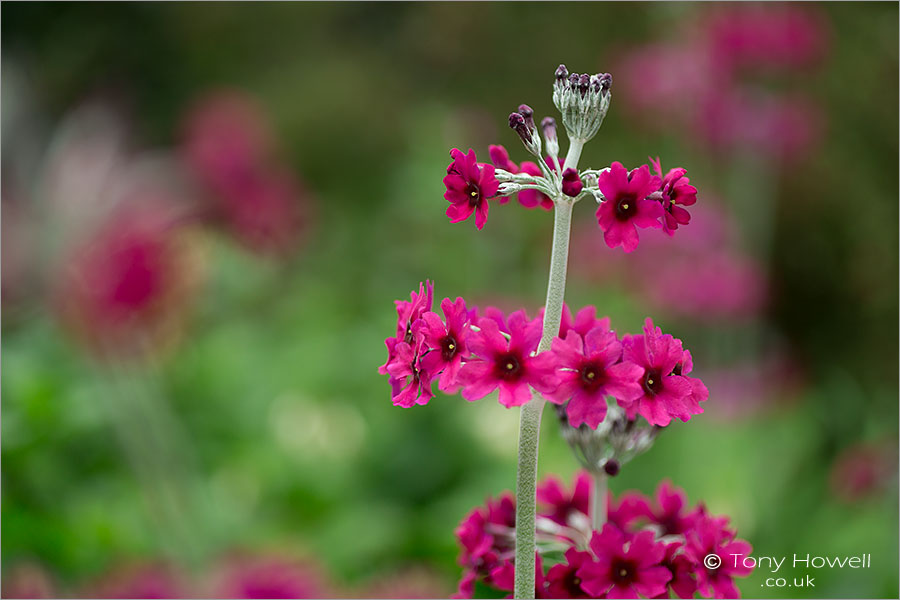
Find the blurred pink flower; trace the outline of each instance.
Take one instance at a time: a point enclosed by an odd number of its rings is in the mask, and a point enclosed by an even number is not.
[[[834,494],[844,501],[849,503],[861,501],[876,495],[887,488],[897,475],[896,443],[884,440],[880,442],[862,443],[853,445],[843,450],[833,464],[829,480],[830,487]]]
[[[274,554],[250,555],[239,553],[226,558],[208,583],[211,597],[249,599],[325,598],[328,594],[321,574],[321,568],[314,564],[286,556]]]
[[[92,350],[104,356],[140,355],[167,347],[178,337],[197,284],[202,279],[197,260],[186,238],[182,236],[172,213],[161,204],[144,203],[118,207],[81,245],[76,246],[63,262],[55,291],[55,305],[65,327]]]
[[[161,562],[139,562],[116,566],[110,571],[87,585],[83,591],[84,597],[103,598],[124,598],[147,599],[177,598],[190,596],[191,592],[185,582],[184,576],[175,566]]]
[[[186,164],[207,193],[208,213],[213,219],[224,222],[242,244],[254,251],[266,254],[284,254],[294,249],[310,219],[311,202],[297,175],[275,157],[275,142],[262,110],[251,98],[236,91],[212,92],[198,101],[187,113],[184,121],[182,151]]]
[[[370,598],[419,599],[448,598],[453,591],[443,578],[437,573],[426,567],[418,566],[412,566],[380,576],[371,582],[355,597]]]
[[[755,82],[755,74],[780,76],[783,90],[790,89],[790,77],[819,63],[827,53],[829,33],[826,22],[817,9],[809,5],[801,6],[767,3],[758,5],[738,4],[713,10],[706,18],[691,17],[672,29],[677,33],[672,41],[655,43],[628,51],[619,62],[617,87],[626,100],[623,104],[632,117],[671,129],[673,124],[696,135],[709,152],[750,152],[783,161],[796,160],[815,147],[822,134],[825,119],[814,98],[800,93],[771,91],[771,82]]]
[[[58,597],[61,593],[57,590],[53,579],[49,572],[40,564],[32,562],[19,562],[4,571],[2,579],[2,591],[0,595],[4,598],[14,598],[33,599]]]

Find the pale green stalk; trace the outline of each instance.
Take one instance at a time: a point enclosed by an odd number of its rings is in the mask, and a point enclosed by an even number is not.
[[[515,599],[533,599],[535,595],[535,529],[537,462],[541,416],[545,401],[540,394],[535,394],[532,400],[521,407],[518,452],[516,495],[517,503],[516,516]],[[544,314],[542,337],[537,352],[549,351],[553,337],[558,335],[564,299],[571,220],[573,201],[560,193],[555,200],[554,223],[554,233],[547,295]],[[565,168],[576,168],[584,142],[572,139],[565,162]]]

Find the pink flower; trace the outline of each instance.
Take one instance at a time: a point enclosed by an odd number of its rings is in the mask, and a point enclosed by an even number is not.
[[[584,338],[590,330],[597,328],[601,328],[606,331],[610,331],[610,320],[608,317],[596,318],[596,307],[592,305],[587,306],[581,309],[573,319],[572,314],[568,306],[564,303],[560,325],[559,338],[565,339],[570,330],[574,331]]]
[[[681,206],[689,206],[696,203],[697,189],[689,183],[689,179],[685,177],[686,169],[682,168],[673,168],[663,177],[659,157],[649,159],[661,181],[659,191],[661,195],[661,203],[665,211],[664,217],[662,222],[664,231],[672,237],[678,226],[690,223],[691,214]]]
[[[511,160],[505,147],[498,145],[490,145],[489,152],[491,162],[497,167],[514,174],[521,172],[534,176],[544,176],[540,168],[535,162],[526,161],[518,165]],[[532,208],[538,206],[548,211],[553,209],[553,200],[539,190],[521,190],[517,195],[518,201],[523,207]],[[548,156],[546,161],[552,170],[556,170],[552,160]],[[501,204],[508,202],[509,197],[502,197],[497,200]]]
[[[411,301],[395,300],[398,317],[395,337],[386,339],[385,343],[388,348],[388,358],[385,364],[379,367],[379,374],[388,374],[388,366],[394,359],[396,355],[396,346],[400,341],[411,345],[414,341],[412,327],[413,323],[422,317],[426,312],[431,311],[433,302],[433,283],[427,280],[424,284],[420,282],[418,294],[414,291],[410,293]]]
[[[639,239],[636,227],[649,228],[662,228],[660,220],[664,212],[660,203],[647,197],[659,189],[661,179],[650,174],[647,164],[628,172],[620,162],[614,162],[608,171],[602,172],[598,178],[598,186],[605,198],[598,208],[596,214],[599,225],[604,232],[604,239],[610,248],[622,246],[625,252],[631,252],[637,247]]]
[[[696,510],[687,511],[687,499],[683,489],[673,487],[670,481],[666,480],[660,483],[656,491],[656,503],[652,506],[648,506],[647,515],[660,529],[660,536],[673,535],[684,535],[695,526],[702,513]]]
[[[560,563],[551,567],[546,576],[547,588],[547,598],[570,598],[575,599],[592,598],[582,587],[582,580],[576,573],[584,565],[590,563],[592,559],[590,553],[583,551],[579,551],[573,547],[566,550],[564,563]]]
[[[691,385],[691,394],[684,400],[689,414],[699,414],[703,413],[703,409],[698,403],[708,400],[709,392],[706,385],[699,378],[689,377],[688,375],[693,370],[692,357],[689,351],[685,350],[681,361],[677,364],[673,370],[673,374],[683,376]]]
[[[512,592],[514,589],[514,575],[515,569],[513,561],[507,560],[500,565],[494,568],[490,573],[488,579],[488,583],[499,590]],[[553,598],[557,596],[546,595],[542,556],[536,551],[535,564],[535,598]],[[506,598],[512,598],[511,595]]]
[[[546,396],[555,390],[558,383],[555,373],[555,357],[550,353],[543,353],[536,356],[531,355],[537,348],[541,335],[541,319],[528,320],[524,311],[517,311],[508,318],[509,341],[503,336],[495,320],[483,317],[478,323],[480,330],[471,334],[468,339],[469,349],[480,358],[467,361],[460,370],[458,380],[464,386],[462,396],[471,402],[482,398],[499,387],[499,402],[507,407],[520,406],[530,401],[532,396],[529,385]]]
[[[433,312],[427,312],[423,314],[425,342],[429,348],[421,360],[422,369],[433,374],[442,372],[439,384],[439,390],[453,394],[458,387],[456,381],[463,360],[467,355],[466,338],[469,332],[468,327],[469,316],[464,299],[459,296],[455,301],[445,298],[440,305],[446,319],[446,324]]]
[[[556,337],[552,343],[552,349],[558,360],[557,374],[560,380],[560,386],[552,396],[559,405],[567,401],[566,412],[570,426],[577,427],[584,423],[594,430],[605,419],[607,411],[606,396],[611,395],[621,404],[627,405],[643,395],[640,381],[643,371],[639,365],[629,362],[622,362],[622,345],[614,332],[598,327],[588,332],[583,341],[578,333],[570,331],[565,340]]]
[[[414,340],[411,344],[404,341],[396,343],[394,350],[396,354],[394,360],[387,365],[387,370],[390,375],[390,383],[392,387],[392,400],[394,405],[406,408],[412,407],[417,404],[424,405],[435,396],[430,386],[434,375],[423,367],[421,360],[422,355],[425,349],[424,334],[421,330],[424,325],[424,320],[418,320],[413,325],[413,334]]]
[[[477,163],[475,152],[470,148],[468,155],[455,148],[450,152],[453,162],[448,166],[447,173],[443,180],[447,190],[443,196],[451,203],[446,212],[452,223],[456,223],[465,220],[475,212],[475,221],[477,229],[482,229],[487,220],[488,212],[488,199],[494,196],[499,188],[499,183],[494,175],[494,165]]]
[[[327,593],[321,578],[321,566],[278,555],[262,555],[258,556],[237,554],[226,560],[214,584],[211,597],[254,599],[323,598]]]
[[[688,399],[693,394],[693,387],[688,378],[673,373],[677,365],[683,360],[684,352],[680,341],[667,334],[663,335],[660,329],[653,326],[652,320],[648,318],[645,323],[643,335],[627,335],[623,340],[625,361],[633,363],[643,368],[644,372],[640,379],[644,394],[624,407],[630,420],[640,413],[651,425],[667,426],[674,416],[687,422],[692,414]]]
[[[553,200],[548,196],[538,190],[529,189],[518,192],[518,201],[523,207],[532,208],[539,206],[546,211],[550,211],[554,208]],[[535,162],[526,161],[520,164],[521,172],[534,176],[543,176],[541,169]],[[550,157],[546,157],[546,162],[550,166],[551,170],[555,170]]]
[[[696,570],[698,592],[705,598],[738,598],[740,594],[733,581],[734,577],[747,577],[754,568],[744,566],[742,559],[752,553],[752,546],[744,540],[735,539],[735,532],[726,527],[728,519],[704,516],[687,535],[687,550],[689,557],[700,565],[705,556],[714,553],[723,558],[721,564],[715,569],[703,566]]]
[[[577,170],[573,168],[566,168],[562,174],[562,189],[563,193],[571,197],[579,196],[583,188],[583,184],[580,179]]]
[[[608,498],[608,522],[615,524],[621,531],[632,531],[632,525],[641,519],[649,516],[649,505],[646,497],[641,493],[634,491],[626,491],[620,495],[618,503],[610,491]]]
[[[640,532],[629,539],[614,524],[606,523],[601,532],[593,532],[589,547],[597,559],[583,565],[577,572],[577,576],[582,580],[581,587],[595,598],[604,594],[608,598],[636,598],[640,595],[647,597],[654,597],[664,592],[666,584],[672,576],[668,569],[660,564],[664,558],[665,550],[663,544],[655,541],[653,533],[649,531]]]
[[[584,471],[578,471],[571,493],[567,491],[562,483],[558,478],[551,476],[546,478],[538,485],[536,494],[537,502],[541,505],[540,514],[561,525],[567,525],[571,516],[577,512],[585,516],[589,515],[589,506],[592,482],[590,475]]]

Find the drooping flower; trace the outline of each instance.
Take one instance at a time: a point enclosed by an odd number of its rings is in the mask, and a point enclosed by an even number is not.
[[[625,361],[634,363],[643,368],[644,372],[640,380],[643,390],[643,395],[624,407],[627,415],[631,420],[639,413],[652,425],[667,426],[674,416],[686,421],[694,414],[686,401],[693,393],[693,387],[686,377],[674,374],[675,367],[683,358],[684,352],[680,341],[667,334],[663,335],[660,329],[653,325],[652,321],[649,317],[645,322],[644,335],[626,335],[623,341]]]
[[[418,294],[414,290],[410,294],[410,301],[394,300],[398,316],[395,337],[386,339],[385,343],[388,349],[388,360],[378,368],[380,374],[388,374],[388,366],[394,359],[396,355],[396,346],[400,341],[411,345],[414,340],[412,328],[413,323],[426,313],[432,310],[433,298],[433,283],[427,280],[424,284],[420,282]]]
[[[546,395],[554,391],[559,382],[555,374],[555,357],[550,353],[532,354],[537,348],[541,335],[541,319],[528,320],[524,311],[518,311],[509,316],[507,323],[509,330],[509,341],[502,335],[496,321],[489,318],[481,318],[478,323],[480,330],[471,334],[468,339],[469,349],[479,357],[467,361],[460,370],[458,380],[463,386],[462,396],[469,401],[478,400],[499,387],[499,402],[507,407],[520,406],[530,401],[532,396],[529,386]]]
[[[546,478],[537,486],[536,499],[540,506],[540,514],[561,525],[568,525],[572,516],[580,514],[585,518],[589,515],[589,507],[592,483],[591,476],[585,471],[578,471],[571,492],[567,491],[563,483],[556,477],[550,476]]]
[[[455,301],[445,298],[440,304],[446,320],[446,324],[433,312],[427,312],[423,314],[424,325],[422,330],[425,337],[425,342],[429,349],[421,359],[422,368],[426,371],[434,374],[442,372],[439,383],[439,390],[449,393],[454,393],[458,387],[456,380],[463,360],[467,355],[466,339],[469,331],[467,327],[469,316],[464,299],[459,296]]]
[[[686,168],[672,168],[663,176],[659,157],[649,159],[661,181],[659,191],[661,195],[660,201],[665,211],[662,222],[664,231],[672,237],[678,226],[688,224],[691,218],[690,213],[682,206],[689,206],[696,203],[697,190],[686,176]]]
[[[560,386],[553,395],[557,403],[568,402],[566,408],[569,424],[574,428],[584,423],[594,430],[605,419],[607,411],[606,397],[610,395],[626,406],[642,395],[640,380],[643,371],[640,366],[630,362],[622,362],[622,345],[615,332],[598,327],[589,331],[583,340],[576,332],[570,331],[565,340],[556,337],[552,343],[552,349],[558,360],[557,374],[560,380]]]
[[[392,387],[392,400],[394,405],[407,408],[417,405],[425,405],[434,395],[431,387],[434,374],[426,369],[420,360],[426,348],[424,340],[425,336],[422,330],[424,326],[424,321],[420,319],[413,324],[413,343],[408,343],[404,341],[396,343],[394,350],[396,354],[394,360],[387,365],[387,369]]]
[[[649,167],[645,165],[628,172],[620,162],[614,162],[608,171],[603,171],[598,178],[598,186],[605,198],[598,208],[596,214],[599,225],[604,232],[604,240],[611,249],[622,245],[624,252],[631,252],[637,247],[639,239],[637,228],[662,228],[660,220],[664,212],[660,203],[647,197],[659,189],[660,179],[650,174]]]
[[[451,204],[445,212],[453,224],[465,220],[474,212],[476,228],[482,229],[487,220],[489,203],[488,199],[496,195],[500,185],[495,176],[494,165],[478,163],[474,150],[470,149],[468,155],[455,148],[450,152],[453,162],[449,165],[443,181],[447,189],[444,196]]]
[[[747,577],[754,569],[745,565],[743,559],[751,555],[752,547],[748,542],[735,538],[735,532],[727,527],[727,518],[703,516],[686,536],[688,556],[701,566],[695,570],[698,590],[704,598],[737,598],[740,594],[733,581],[734,577]],[[723,559],[717,568],[711,568],[703,563],[703,559],[710,554],[715,554]]]
[[[672,576],[669,570],[661,564],[666,552],[663,544],[655,540],[652,531],[642,531],[629,538],[614,525],[607,522],[601,532],[593,532],[589,547],[597,559],[581,565],[576,574],[582,580],[581,587],[594,597],[629,598],[636,598],[640,595],[647,597],[654,597],[664,592],[666,584]]]
[[[679,540],[665,544],[665,554],[662,565],[668,569],[673,576],[666,586],[680,598],[685,599],[693,598],[698,585],[692,574],[699,568],[697,564],[685,549],[683,542]],[[670,598],[668,590],[656,598]]]
[[[685,399],[686,410],[690,414],[699,414],[703,413],[703,409],[698,403],[708,400],[709,392],[706,385],[698,378],[688,376],[692,371],[693,366],[691,353],[687,350],[685,350],[681,361],[674,367],[673,374],[683,376],[691,385],[691,393]]]

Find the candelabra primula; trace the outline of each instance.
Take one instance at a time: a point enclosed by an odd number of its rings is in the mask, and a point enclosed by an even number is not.
[[[709,391],[692,373],[693,358],[680,341],[647,320],[642,333],[618,335],[607,318],[598,318],[595,307],[584,307],[573,317],[564,300],[572,209],[578,201],[589,198],[597,202],[596,218],[607,246],[631,252],[640,244],[639,229],[661,229],[670,236],[691,220],[686,207],[695,203],[697,191],[680,167],[663,174],[659,160],[652,160],[655,176],[647,164],[628,170],[618,161],[603,169],[578,169],[582,148],[597,134],[610,105],[612,76],[571,74],[562,64],[556,71],[553,98],[569,138],[567,155],[560,158],[556,122],[550,116],[542,120],[539,134],[531,107],[523,104],[509,116],[509,124],[536,160],[515,164],[503,146],[490,146],[491,164],[479,163],[473,149],[465,153],[454,147],[445,177],[447,214],[453,224],[473,216],[477,230],[485,226],[492,201],[503,205],[515,194],[523,207],[554,209],[554,232],[546,304],[534,319],[521,310],[506,315],[494,307],[469,307],[463,298],[442,299],[443,320],[433,309],[433,283],[420,284],[407,301],[397,300],[397,333],[386,340],[388,359],[378,370],[389,377],[394,405],[406,407],[427,403],[434,396],[433,383],[448,394],[460,390],[464,399],[474,402],[497,390],[499,402],[506,407],[521,407],[516,495],[506,494],[469,514],[456,532],[464,551],[459,561],[466,569],[459,593],[466,597],[477,580],[518,597],[652,597],[674,593],[736,594],[730,578],[743,571],[703,568],[701,550],[749,550],[720,519],[710,518],[702,507],[683,514],[684,494],[661,486],[656,506],[636,495],[624,495],[617,506],[609,502],[606,480],[636,455],[648,449],[660,431],[676,419],[684,421],[701,412]],[[542,409],[547,401],[555,405],[563,436],[592,477],[581,475],[570,498],[553,480],[537,489],[537,451]],[[537,518],[536,499],[553,506]],[[640,530],[631,526],[642,519],[650,525]]]

